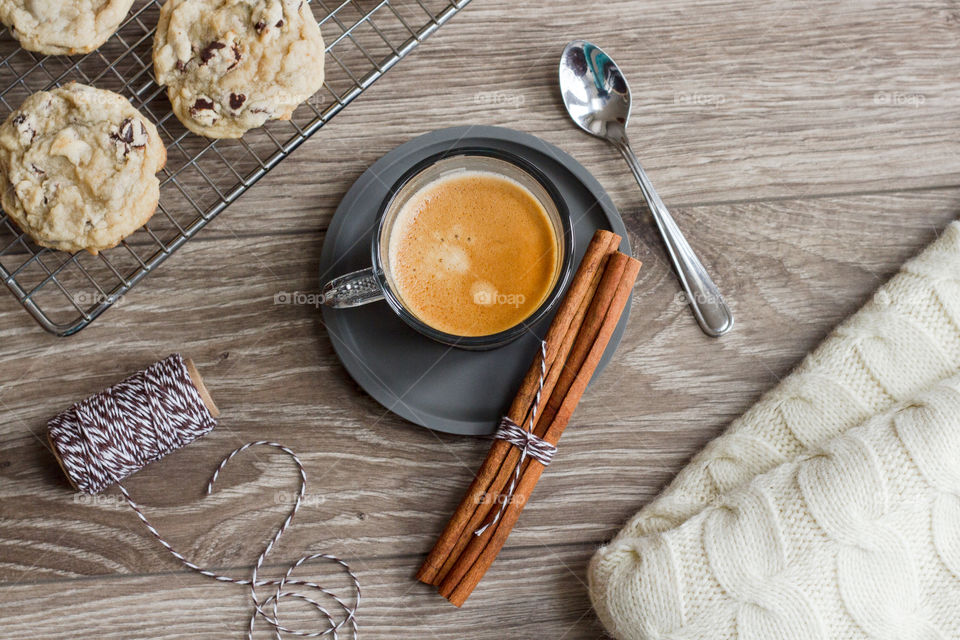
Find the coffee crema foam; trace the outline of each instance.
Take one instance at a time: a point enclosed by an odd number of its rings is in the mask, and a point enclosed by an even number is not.
[[[395,288],[405,307],[422,322],[438,330],[455,335],[469,337],[495,334],[519,324],[539,308],[554,287],[559,274],[560,244],[547,213],[534,195],[519,183],[497,174],[479,171],[462,171],[433,181],[414,194],[398,213],[389,237],[389,266]]]

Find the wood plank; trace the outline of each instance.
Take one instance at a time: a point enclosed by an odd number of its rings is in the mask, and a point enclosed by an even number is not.
[[[353,563],[364,589],[360,612],[361,637],[451,640],[501,640],[506,637],[517,638],[548,637],[569,640],[600,637],[602,631],[587,602],[584,569],[592,547],[588,545],[552,547],[548,538],[542,547],[506,552],[486,577],[483,585],[464,608],[457,610],[428,587],[410,580],[415,561],[373,560]],[[81,636],[112,640],[135,638],[216,640],[243,636],[251,607],[246,588],[213,582],[198,575],[168,574],[161,575],[81,580],[0,587],[6,610],[0,632],[0,638],[44,640]],[[289,604],[281,610],[285,621],[306,628],[317,620],[295,604]],[[340,587],[337,576],[316,565],[310,565],[300,574]],[[267,637],[265,628],[258,637]]]
[[[486,442],[429,432],[399,420],[358,390],[337,362],[314,307],[273,304],[276,291],[316,291],[315,268],[322,236],[318,233],[200,240],[189,245],[120,305],[77,336],[62,341],[40,333],[9,300],[0,309],[0,331],[5,349],[0,458],[0,581],[19,581],[28,568],[39,578],[145,573],[170,568],[167,559],[112,491],[101,501],[82,501],[69,492],[42,440],[46,419],[75,401],[178,349],[195,358],[223,414],[220,427],[201,441],[141,472],[127,484],[166,534],[202,563],[229,565],[253,556],[272,523],[278,523],[295,488],[292,466],[273,454],[256,454],[227,472],[219,495],[203,501],[200,490],[213,466],[224,453],[248,440],[268,438],[286,443],[301,454],[312,479],[311,501],[290,536],[290,548],[304,548],[319,538],[362,558],[393,556],[415,559],[428,548],[485,454]],[[681,467],[682,463],[788,370],[834,326],[957,214],[960,189],[706,206],[680,210],[695,223],[691,241],[713,247],[703,255],[717,274],[738,318],[737,330],[719,341],[704,338],[677,297],[678,286],[651,234],[633,238],[645,265],[634,296],[632,319],[618,357],[584,399],[556,462],[546,474],[510,543],[514,547],[534,546],[545,535],[564,543],[602,542]],[[220,252],[217,262],[203,258],[211,251]]]
[[[295,160],[276,169],[204,233],[261,233],[266,229],[323,229],[345,191],[367,166],[398,144],[437,128],[467,124],[503,125],[538,135],[571,153],[599,178],[620,208],[641,209],[642,196],[615,150],[575,129],[563,111],[555,79],[559,54],[567,40],[583,37],[605,46],[623,68],[637,98],[629,128],[639,156],[665,201],[671,206],[776,197],[798,197],[959,184],[960,142],[954,132],[960,128],[960,86],[954,81],[960,60],[956,4],[945,0],[904,3],[891,0],[829,2],[682,0],[668,4],[619,0],[590,5],[588,21],[582,3],[566,0],[551,2],[550,11],[502,2],[475,2],[297,151]]]

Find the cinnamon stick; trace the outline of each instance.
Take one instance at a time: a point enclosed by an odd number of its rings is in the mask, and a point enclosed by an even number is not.
[[[449,558],[459,554],[458,543],[461,549],[465,532],[471,534],[478,525],[470,523],[477,521],[476,512],[481,509],[480,521],[487,516],[491,503],[485,497],[490,495],[491,483],[499,476],[505,460],[513,457],[514,465],[519,454],[513,446],[502,440],[496,440],[461,502],[418,572],[417,579],[428,584],[437,584],[445,575],[444,567]],[[548,330],[546,366],[552,371],[555,361],[565,361],[583,316],[580,312],[593,296],[609,255],[615,252],[621,240],[620,236],[605,230],[598,230],[591,241],[567,292]],[[524,421],[539,387],[540,365],[539,355],[534,359],[506,415],[519,425]],[[494,496],[502,489],[502,485],[495,490]]]
[[[551,390],[544,389],[541,402],[542,406],[533,428],[535,435],[542,437],[556,414],[560,404],[567,395],[575,377],[583,363],[590,345],[596,338],[624,272],[627,256],[617,253],[609,258],[595,293],[584,314],[583,322],[573,333],[567,359],[556,363],[554,372],[556,383]],[[479,535],[462,535],[439,575],[442,595],[445,586],[458,583],[482,551],[493,534],[493,526]],[[522,453],[518,447],[511,446],[503,466],[488,491],[488,496],[496,496],[501,499],[500,493],[507,486]],[[476,530],[482,524],[486,514],[478,520],[476,516],[471,520],[472,529],[468,527],[467,532]],[[488,512],[501,506],[497,500],[487,500]]]
[[[567,386],[557,386],[576,338],[580,332],[585,318],[605,271],[598,271],[595,275],[590,288],[590,295],[582,301],[563,341],[553,365],[548,369],[541,397],[541,404],[531,430],[539,437],[538,427],[544,424],[542,417],[547,402],[552,393],[565,393]],[[515,466],[519,462],[521,451],[515,447],[510,447],[496,475],[485,492],[487,497],[499,497],[515,472]],[[465,532],[473,532],[480,528],[489,518],[492,512],[500,508],[499,502],[489,499],[478,505],[464,529]],[[437,583],[443,581],[464,550],[476,537],[469,535],[460,535],[437,576]],[[527,425],[533,408],[532,402],[523,421],[517,424]],[[483,532],[488,535],[493,531]]]
[[[600,308],[606,307],[597,334],[590,336],[588,332],[581,332],[571,352],[571,359],[576,354],[583,354],[582,361],[562,398],[556,401],[549,424],[543,431],[543,439],[556,445],[597,367],[628,301],[640,267],[639,262],[622,254],[617,254],[608,261],[607,272],[620,274],[612,297],[604,300],[599,291],[591,311],[598,313]],[[500,520],[492,527],[493,531],[482,542],[477,535],[440,586],[440,593],[457,606],[462,606],[491,565],[504,545],[545,466],[534,460],[530,460],[522,474],[520,481]],[[560,397],[554,394],[551,399]]]

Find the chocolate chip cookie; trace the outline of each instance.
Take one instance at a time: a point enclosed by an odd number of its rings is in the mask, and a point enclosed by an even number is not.
[[[102,45],[117,29],[130,10],[134,0],[0,0],[0,22],[8,26],[12,35],[17,38],[23,47],[30,50],[53,55],[68,55],[90,52]]]
[[[322,86],[324,74],[324,45],[320,30],[308,4],[300,0],[167,0],[161,10],[154,43],[153,59],[158,82],[167,86],[174,113],[187,128],[200,135],[215,138],[240,138],[247,130],[261,126],[270,119],[289,119],[298,105],[309,98]]]
[[[143,116],[121,95],[76,83],[71,83],[57,89],[33,94],[0,127],[0,175],[2,179],[2,206],[9,217],[39,245],[72,252],[84,249],[92,253],[112,247],[148,221],[158,205],[159,182],[155,174],[166,164],[166,150],[154,125]]]

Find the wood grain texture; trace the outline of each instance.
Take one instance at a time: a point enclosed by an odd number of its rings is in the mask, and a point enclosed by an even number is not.
[[[571,0],[522,7],[503,0],[477,0],[287,160],[100,319],[75,337],[60,340],[44,334],[9,296],[0,296],[0,625],[0,638],[239,638],[248,608],[244,590],[188,575],[158,547],[113,490],[95,500],[75,497],[43,442],[46,420],[62,408],[177,350],[193,357],[224,416],[215,432],[133,477],[126,485],[170,540],[196,561],[241,574],[281,519],[296,488],[294,468],[277,454],[254,452],[226,472],[216,496],[201,498],[202,486],[222,454],[250,439],[273,438],[299,451],[310,475],[309,502],[273,557],[273,569],[307,551],[333,551],[357,565],[365,592],[361,618],[366,638],[597,638],[600,632],[583,587],[589,554],[668,481],[690,456],[783,376],[840,321],[960,212],[960,143],[957,139],[960,8],[955,2],[831,2],[613,1],[589,7]],[[617,358],[590,389],[501,557],[463,610],[458,611],[411,578],[486,453],[487,442],[424,431],[388,414],[351,381],[335,357],[318,312],[311,306],[273,304],[278,291],[317,292],[319,248],[337,202],[364,168],[395,145],[434,128],[466,123],[500,124],[535,133],[571,152],[596,174],[624,213],[643,270],[632,300],[632,319]],[[559,49],[572,37],[588,37],[605,46],[626,70],[638,99],[630,130],[652,178],[733,307],[738,326],[720,341],[703,337],[678,295],[680,290],[630,176],[608,147],[573,130],[562,114],[553,80]],[[497,626],[485,623],[496,609]]]

